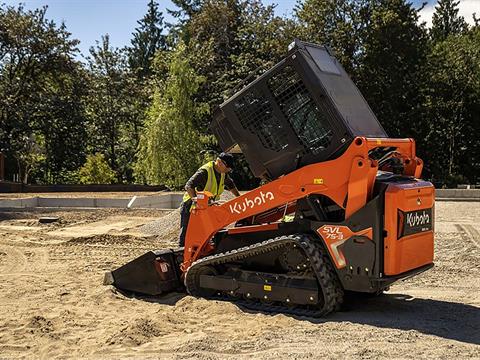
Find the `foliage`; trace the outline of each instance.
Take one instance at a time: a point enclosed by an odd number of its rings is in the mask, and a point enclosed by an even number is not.
[[[45,75],[43,92],[37,102],[37,109],[39,130],[44,139],[45,153],[45,161],[41,178],[37,174],[37,181],[52,183],[66,183],[71,181],[70,173],[78,169],[85,162],[86,150],[85,145],[87,138],[85,112],[85,99],[87,95],[87,81],[85,71],[81,69],[78,63],[70,63],[63,73],[59,71],[51,73]]]
[[[194,120],[204,115],[208,110],[208,106],[204,103],[195,101],[194,97],[204,79],[196,74],[190,64],[190,59],[185,46],[181,42],[170,56],[168,77],[156,90],[152,105],[150,109],[140,145],[137,162],[135,167],[137,179],[149,183],[160,183],[175,188],[181,188],[187,180],[201,164],[202,135],[194,126]]]
[[[426,137],[429,163],[434,181],[441,183],[448,183],[462,176],[472,183],[479,181],[480,155],[480,148],[478,140],[478,134],[480,130],[480,28],[475,28],[470,33],[460,36],[449,36],[445,41],[437,43],[433,48],[428,60],[428,76],[431,85],[426,90],[426,112],[429,116],[427,121],[429,131]]]
[[[262,72],[267,70],[278,62],[285,54],[289,44],[292,42],[292,36],[295,26],[292,20],[282,18],[275,15],[274,6],[264,6],[259,0],[249,0],[241,3],[241,12],[240,23],[235,38],[238,43],[241,50],[239,54],[231,54],[232,64],[232,83],[224,93],[224,99],[231,94],[232,88],[238,87],[238,82],[244,80],[252,74],[257,75]]]
[[[195,98],[208,103],[212,110],[234,93],[234,89],[244,85],[243,80],[253,73],[251,80],[257,75],[280,60],[281,56],[285,54],[288,45],[292,40],[293,22],[275,15],[273,6],[265,6],[258,0],[210,0],[208,1],[178,1],[182,9],[176,15],[181,17],[182,30],[176,30],[179,39],[185,42],[189,52],[194,55],[191,62],[196,72],[205,78]],[[236,171],[233,176],[238,186],[245,188],[250,187],[257,183],[248,171]],[[212,117],[207,114],[194,120],[194,126],[204,134],[209,135],[208,128]],[[206,138],[205,146],[207,150],[220,151],[215,140],[210,136]]]
[[[422,111],[421,106],[423,101],[420,90],[424,80],[423,68],[428,50],[426,29],[418,24],[419,14],[406,0],[382,0],[372,6],[370,24],[364,35],[361,64],[357,74],[357,84],[390,137],[413,137],[418,139],[422,133],[421,118]]]
[[[299,0],[291,17],[277,16],[273,5],[264,5],[261,0],[172,0],[174,8],[167,10],[175,19],[175,24],[165,24],[157,0],[148,0],[146,13],[138,22],[129,47],[122,49],[112,48],[107,34],[92,48],[85,64],[76,60],[78,40],[72,39],[64,24],[58,25],[46,18],[46,8],[29,11],[21,5],[14,7],[0,4],[0,149],[6,156],[7,179],[18,173],[20,180],[41,183],[72,183],[78,181],[80,167],[95,154],[105,154],[99,162],[106,161],[115,178],[102,181],[162,183],[179,188],[204,160],[204,155],[219,152],[219,148],[209,129],[212,113],[218,105],[285,55],[288,45],[295,37],[307,41],[329,45],[358,86],[389,135],[393,137],[415,137],[419,154],[425,162],[424,176],[439,186],[454,186],[459,182],[480,182],[480,144],[474,136],[480,131],[480,24],[469,28],[458,12],[459,0],[439,0],[433,16],[433,26],[429,31],[419,20],[419,11],[407,0]],[[240,188],[250,188],[259,184],[248,171],[246,162],[240,158],[238,170],[232,175]]]
[[[61,128],[67,126],[71,119],[60,113],[74,101],[78,93],[65,91],[59,87],[68,87],[68,83],[76,80],[74,75],[79,65],[72,60],[76,50],[77,40],[72,40],[64,24],[58,26],[53,22],[46,19],[46,7],[32,11],[26,11],[22,5],[15,7],[0,5],[0,143],[2,151],[6,154],[7,177],[14,169],[25,182],[32,167],[31,157],[24,155],[30,150],[29,139],[43,138],[44,153],[46,160],[47,171],[51,170],[55,171],[62,167],[50,167],[59,162],[60,158],[70,160],[79,159],[78,153],[73,157],[67,153],[60,153],[61,149],[53,149],[51,145],[59,134],[50,130],[53,122]],[[67,136],[58,143],[77,144],[84,139]],[[37,161],[44,161],[43,157]]]
[[[463,33],[469,28],[463,17],[458,16],[459,9],[458,6],[460,2],[459,0],[439,0],[436,6],[436,10],[432,18],[432,28],[430,32],[432,39],[436,42],[446,40],[448,36]]]
[[[137,92],[142,91],[136,86],[134,73],[130,72],[128,67],[126,49],[111,48],[108,34],[95,47],[90,49],[91,56],[88,58],[90,87],[86,107],[89,140],[88,147],[88,153],[100,152],[106,154],[106,158],[111,168],[116,172],[118,181],[132,181],[132,166],[135,150],[138,145],[141,124],[138,120],[142,118],[138,113],[139,109],[136,103],[139,97]]]
[[[199,75],[205,76],[206,80],[200,90],[199,96],[208,99],[208,103],[212,108],[223,102],[223,93],[228,86],[233,87],[231,75],[232,65],[232,57],[240,54],[241,47],[238,40],[235,36],[240,25],[241,9],[239,1],[235,0],[229,0],[227,1],[205,1],[201,7],[185,26],[183,36],[189,48],[190,52],[196,52],[199,48],[198,54],[195,58],[193,64]],[[204,122],[197,124],[201,127],[208,126],[209,121],[204,118]]]
[[[21,142],[22,146],[18,150],[15,156],[18,162],[24,166],[23,179],[20,180],[24,183],[27,183],[29,174],[45,160],[44,139],[40,136],[31,135],[30,137],[24,137]]]
[[[154,64],[156,54],[159,58],[161,53],[167,53],[167,36],[163,34],[164,26],[163,14],[159,10],[159,3],[153,0],[150,0],[147,5],[147,12],[143,18],[137,22],[139,26],[132,35],[131,46],[127,48],[129,69],[128,94],[125,95],[129,98],[130,106],[127,108],[131,115],[131,120],[126,123],[125,131],[122,132],[118,141],[123,148],[122,154],[126,154],[118,162],[119,172],[123,174],[124,181],[133,181],[133,165],[140,138],[140,134],[146,121],[147,111],[151,104],[155,86],[152,82],[158,79],[164,79],[167,71],[158,70]]]
[[[163,15],[158,9],[158,4],[155,0],[150,0],[148,4],[148,8],[147,12],[143,18],[137,22],[139,26],[132,35],[131,46],[128,50],[128,59],[130,68],[141,78],[151,75],[152,69],[152,62],[156,52],[161,49],[164,50],[166,46],[166,42],[165,35],[162,34],[163,28]]]
[[[85,163],[79,170],[79,177],[80,183],[85,184],[110,184],[115,182],[116,176],[115,172],[112,170],[106,160],[104,155],[100,153],[97,153],[93,155],[88,155]]]
[[[357,68],[361,63],[361,59],[363,55],[365,34],[370,25],[371,14],[373,6],[376,6],[377,1],[357,0],[305,0],[303,3],[299,2],[294,13],[298,19],[298,23],[297,36],[302,39],[306,39],[311,42],[328,45],[334,50],[338,59],[349,74],[355,77]]]
[[[264,70],[274,64],[285,52],[292,39],[289,33],[293,27],[292,22],[274,15],[274,6],[264,6],[259,0],[210,0],[201,2],[191,1],[176,1],[181,9],[173,14],[181,17],[183,25],[179,37],[187,46],[190,53],[196,53],[191,62],[198,74],[206,78],[198,93],[198,97],[207,101],[212,109],[222,103],[228,96],[232,95],[232,90],[253,71],[260,67]],[[206,128],[210,122],[210,118],[203,118],[197,125],[201,128]]]
[[[205,0],[172,0],[172,3],[176,6],[177,10],[168,10],[170,14],[175,17],[183,19],[186,18],[190,18],[198,12],[202,6]]]

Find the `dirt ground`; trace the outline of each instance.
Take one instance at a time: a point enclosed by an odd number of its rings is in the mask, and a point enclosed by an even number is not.
[[[167,231],[168,235],[156,236],[148,225],[162,217],[167,225],[173,222],[177,214],[148,210],[32,211],[0,212],[0,359],[33,358],[75,358],[104,359],[136,358],[147,359],[232,359],[403,358],[459,359],[480,357],[480,203],[464,202],[436,202],[436,265],[433,270],[396,285],[383,297],[351,300],[344,310],[322,319],[315,319],[247,312],[228,302],[208,301],[179,294],[172,294],[153,302],[121,296],[111,287],[102,285],[104,273],[152,249],[173,246],[174,233]],[[39,216],[58,216],[60,221],[50,224],[39,224]]]

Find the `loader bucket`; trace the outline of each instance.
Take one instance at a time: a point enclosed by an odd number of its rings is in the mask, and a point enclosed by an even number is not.
[[[173,291],[182,291],[183,287],[183,283],[180,276],[179,264],[177,259],[183,254],[183,248],[175,250],[170,249],[158,251],[150,251],[115,270],[105,273],[104,285],[113,285],[119,290],[153,296],[162,294]]]

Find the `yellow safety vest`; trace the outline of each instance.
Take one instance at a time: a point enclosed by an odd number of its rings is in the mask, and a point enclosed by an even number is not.
[[[214,167],[214,161],[210,161],[202,166],[200,169],[204,169],[207,170],[208,178],[204,189],[194,189],[197,191],[208,191],[214,195],[214,200],[219,200],[221,195],[224,190],[224,186],[225,174],[221,173],[220,179],[220,183],[218,185],[216,179]],[[190,197],[186,191],[183,197],[183,202],[189,201]]]

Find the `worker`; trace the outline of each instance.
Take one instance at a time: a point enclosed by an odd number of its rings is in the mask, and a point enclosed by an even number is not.
[[[179,243],[181,247],[185,245],[185,238],[191,211],[194,207],[197,199],[196,191],[208,191],[214,195],[214,199],[218,200],[225,188],[238,198],[240,194],[233,181],[228,174],[233,169],[234,163],[234,159],[231,154],[222,152],[216,159],[205,164],[197,170],[197,171],[187,182],[185,186],[185,192],[180,210],[181,216]]]

